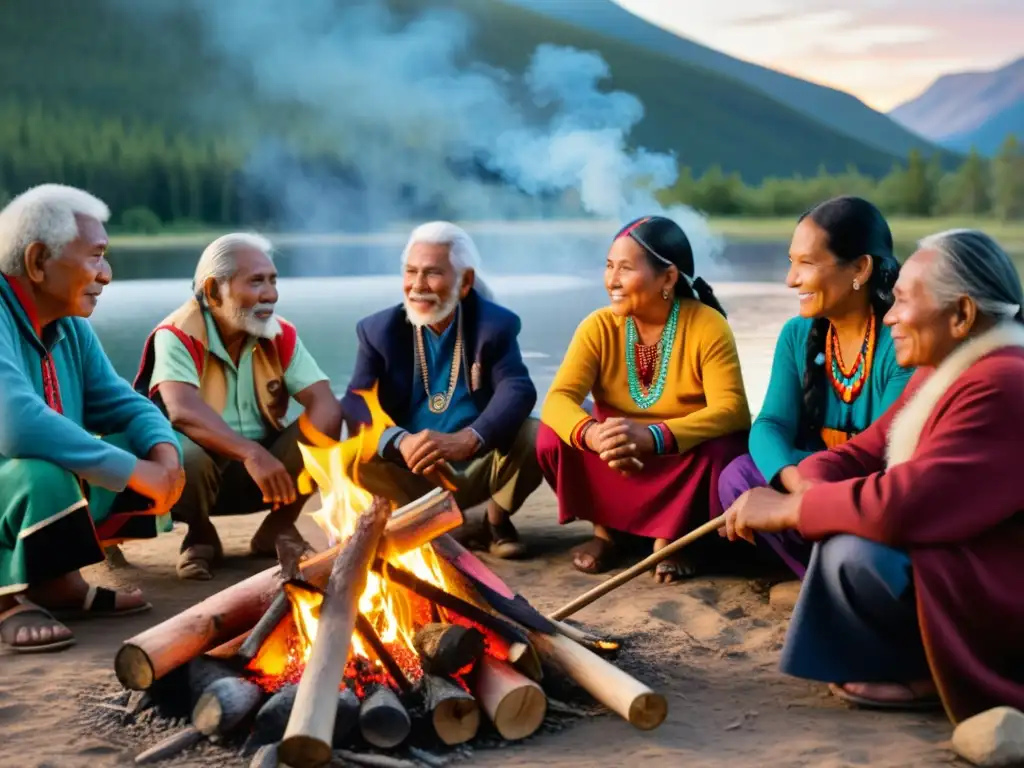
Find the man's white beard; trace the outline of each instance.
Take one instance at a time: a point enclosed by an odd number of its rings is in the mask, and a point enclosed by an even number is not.
[[[236,313],[236,319],[242,329],[249,334],[258,338],[273,339],[281,332],[281,326],[275,314],[264,320],[257,318],[254,313],[261,311],[274,311],[274,304],[260,303],[247,310],[239,309]]]
[[[432,293],[421,294],[413,291],[405,297],[404,302],[405,309],[410,322],[415,326],[420,327],[439,324],[450,316],[455,311],[460,301],[459,290],[454,290],[445,302],[441,303],[437,295]],[[422,312],[411,305],[411,299],[433,301],[435,308],[427,312]]]

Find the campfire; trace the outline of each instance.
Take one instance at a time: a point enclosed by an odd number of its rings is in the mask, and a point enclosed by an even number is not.
[[[154,692],[170,688],[189,699],[192,726],[149,751],[146,758],[170,754],[203,738],[243,743],[253,765],[301,768],[327,765],[338,751],[352,761],[385,759],[369,751],[405,749],[429,763],[430,751],[467,744],[490,728],[507,741],[525,739],[540,728],[549,710],[548,682],[570,680],[639,729],[655,729],[668,714],[665,699],[608,661],[619,645],[541,615],[448,534],[465,521],[449,490],[441,487],[399,510],[359,485],[359,465],[373,457],[380,434],[389,424],[372,391],[363,393],[373,418],[371,427],[342,442],[330,441],[304,424],[303,463],[321,493],[322,507],[314,516],[329,538],[330,548],[299,563],[300,553],[279,542],[280,565],[252,576],[125,642],[115,658],[115,672],[125,688]]]

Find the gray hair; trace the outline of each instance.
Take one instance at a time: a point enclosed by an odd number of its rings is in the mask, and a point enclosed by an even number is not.
[[[401,265],[406,265],[410,249],[417,243],[449,246],[449,259],[459,279],[467,269],[473,269],[475,274],[474,288],[483,298],[493,301],[493,293],[480,274],[481,261],[478,249],[470,236],[464,229],[453,223],[446,221],[432,221],[420,225],[413,230],[401,256]]]
[[[948,305],[965,296],[970,297],[983,314],[999,319],[1015,319],[1023,323],[1024,292],[1017,269],[1003,248],[984,232],[971,229],[952,229],[923,238],[919,243],[919,248],[935,252],[939,257],[931,279],[932,292],[941,304]]]
[[[0,212],[0,273],[16,277],[24,272],[24,253],[32,242],[43,242],[55,257],[59,257],[64,248],[80,235],[76,215],[89,217],[104,223],[110,218],[109,206],[95,196],[77,188],[56,184],[44,184],[29,189],[13,199]]]
[[[234,276],[237,270],[237,251],[248,249],[257,250],[273,260],[273,246],[267,238],[254,233],[230,233],[217,238],[204,249],[196,266],[192,287],[197,296],[201,294],[207,281],[212,278],[221,283],[228,281]]]

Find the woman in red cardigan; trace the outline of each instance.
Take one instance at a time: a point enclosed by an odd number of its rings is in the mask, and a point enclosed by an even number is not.
[[[839,448],[813,455],[798,466],[810,486],[789,496],[766,488],[746,492],[726,513],[725,536],[752,540],[754,531],[796,530],[816,543],[782,653],[781,670],[794,676],[829,682],[835,695],[862,706],[902,708],[943,704],[953,723],[1000,704],[1024,709],[1024,602],[1024,485],[1019,454],[1024,425],[1024,300],[1019,275],[1005,252],[985,234],[957,229],[926,238],[903,268],[895,288],[895,303],[883,321],[890,326],[899,364],[918,368],[901,398],[868,429]]]

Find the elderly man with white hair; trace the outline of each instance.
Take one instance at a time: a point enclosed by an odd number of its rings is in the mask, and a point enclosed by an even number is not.
[[[159,324],[146,342],[135,388],[151,397],[165,410],[179,437],[185,457],[186,487],[171,516],[188,525],[177,567],[178,576],[187,579],[209,579],[224,551],[211,518],[218,515],[245,514],[272,508],[250,543],[253,555],[272,556],[280,536],[304,545],[294,524],[308,495],[300,494],[295,484],[304,464],[298,447],[299,423],[285,424],[290,398],[299,402],[313,426],[325,434],[339,437],[342,412],[327,377],[301,342],[294,326],[274,313],[278,299],[277,276],[270,242],[256,234],[232,233],[216,239],[202,253],[195,272],[192,297]]]
[[[457,502],[465,509],[488,501],[485,525],[490,552],[500,557],[519,557],[525,551],[510,517],[542,480],[534,451],[538,422],[529,416],[538,397],[519,350],[520,319],[513,312],[492,302],[477,273],[480,255],[467,232],[450,222],[429,222],[414,230],[402,255],[405,301],[361,320],[357,327],[359,347],[354,373],[342,404],[351,430],[369,421],[369,413],[360,393],[377,385],[380,405],[396,425],[385,432],[378,447],[378,458],[360,467],[360,483],[371,491],[406,504],[438,484],[454,484]]]
[[[0,431],[0,641],[18,653],[57,650],[75,642],[71,631],[58,619],[132,614],[150,608],[137,590],[117,591],[88,585],[79,569],[103,560],[103,547],[126,539],[156,536],[162,517],[178,499],[184,482],[178,445],[170,425],[156,407],[117,375],[86,318],[92,314],[102,291],[113,275],[106,259],[108,208],[103,202],[82,190],[48,183],[17,196],[0,213]]]

